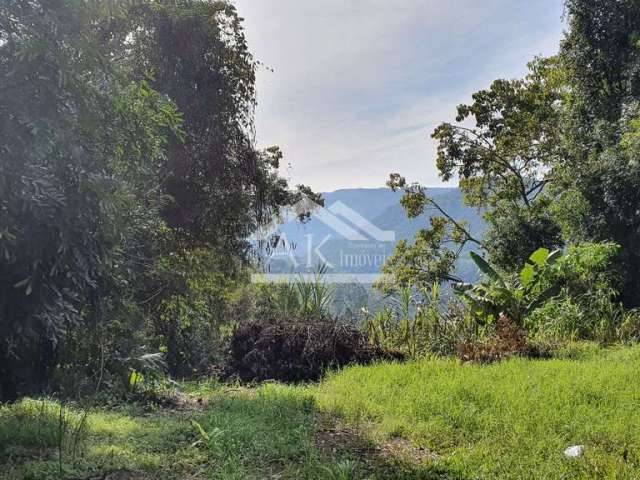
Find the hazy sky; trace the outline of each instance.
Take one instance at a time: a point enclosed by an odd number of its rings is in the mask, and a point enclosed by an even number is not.
[[[436,147],[429,135],[438,123],[454,119],[456,104],[468,101],[473,92],[487,86],[494,78],[515,78],[524,74],[527,62],[534,56],[556,54],[563,27],[563,0],[235,0],[238,10],[244,19],[249,45],[256,58],[265,65],[258,73],[257,141],[260,146],[279,145],[292,168],[282,172],[296,183],[304,183],[322,192],[348,187],[383,187],[390,172],[397,172],[430,186],[441,185],[434,163]]]

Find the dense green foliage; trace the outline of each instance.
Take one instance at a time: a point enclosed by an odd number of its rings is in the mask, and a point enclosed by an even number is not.
[[[640,25],[640,8],[633,2],[569,1],[567,5],[570,29],[561,46],[560,58],[571,89],[565,102],[561,126],[566,133],[568,154],[558,169],[558,190],[562,190],[561,198],[568,195],[570,204],[558,204],[558,209],[571,212],[571,207],[580,206],[563,226],[569,232],[567,236],[598,241],[614,241],[621,246],[619,268],[623,277],[622,294],[627,305],[636,306],[640,304],[638,294],[640,258],[637,251],[639,218],[637,210],[640,174],[637,150],[633,141],[637,115],[640,74],[638,63],[640,52],[637,41]]]
[[[233,301],[234,279],[240,280],[249,255],[248,235],[282,206],[298,200],[299,193],[289,193],[286,181],[276,175],[281,154],[277,148],[257,151],[251,135],[256,65],[246,47],[241,21],[232,5],[225,2],[96,2],[11,0],[0,5],[0,73],[4,79],[0,97],[1,126],[0,200],[3,204],[0,219],[0,333],[0,396],[53,386],[53,368],[63,356],[70,361],[64,378],[94,376],[90,383],[99,384],[105,370],[126,373],[128,363],[146,349],[166,351],[169,367],[174,374],[183,375],[206,369],[216,350],[225,306]]]
[[[131,35],[132,51],[124,53],[135,78],[141,81],[151,74],[150,84],[155,90],[169,97],[183,114],[184,140],[169,145],[166,163],[163,167],[161,188],[170,200],[164,206],[162,215],[169,227],[179,231],[182,244],[214,246],[234,252],[246,247],[246,239],[263,219],[269,219],[273,209],[288,202],[290,194],[285,180],[277,177],[277,169],[282,156],[276,146],[263,152],[255,149],[251,134],[253,109],[255,105],[255,63],[248,49],[240,20],[233,5],[225,2],[180,1],[176,2],[151,2],[131,11],[127,28]]]
[[[388,186],[405,192],[400,203],[411,222],[430,221],[411,241],[401,240],[385,265],[376,303],[362,285],[329,286],[320,267],[312,281],[257,284],[248,279],[258,269],[257,250],[272,248],[273,237],[253,245],[248,239],[304,197],[321,204],[323,199],[301,184],[294,189],[277,173],[284,156],[278,147],[257,149],[254,139],[256,61],[249,51],[241,18],[230,0],[3,0],[0,9],[0,401],[50,392],[59,398],[0,404],[0,478],[306,478],[310,479],[437,478],[637,478],[640,472],[636,381],[640,351],[640,251],[640,4],[634,0],[566,0],[568,27],[557,56],[533,59],[523,79],[497,80],[457,108],[455,122],[439,124],[431,136],[437,143],[437,167],[443,181],[457,180],[466,206],[480,211],[487,228],[456,218],[420,185],[392,173]],[[238,381],[321,381],[307,386],[266,385],[253,389],[216,383]],[[481,276],[474,284],[460,284],[459,259],[466,254]],[[562,456],[565,447],[584,444],[584,456],[570,460]],[[196,376],[216,378],[197,384],[171,380]],[[301,222],[309,218],[310,211],[294,211]]]
[[[559,293],[559,287],[555,280],[545,282],[545,273],[560,256],[561,251],[550,252],[546,249],[542,248],[535,251],[530,257],[517,276],[513,280],[505,278],[480,256],[472,252],[472,257],[480,269],[487,278],[489,282],[480,282],[475,285],[459,285],[455,287],[469,304],[472,312],[478,319],[483,326],[497,321],[501,314],[517,325],[522,325],[525,317],[540,307],[547,301]]]
[[[100,38],[104,34],[102,22],[90,22],[101,14],[97,6],[73,6],[64,2],[42,5],[35,2],[4,2],[2,9],[0,66],[4,80],[0,101],[2,113],[2,162],[0,166],[0,199],[2,203],[0,275],[2,279],[0,324],[2,339],[0,350],[3,383],[19,377],[26,381],[45,381],[55,360],[55,350],[69,332],[77,328],[82,321],[96,322],[100,313],[99,305],[107,283],[121,281],[123,256],[135,250],[136,235],[154,226],[158,199],[152,194],[142,196],[157,171],[167,139],[178,132],[180,116],[169,102],[144,83],[134,84],[122,78],[105,60]],[[11,391],[16,386],[2,385]]]
[[[29,393],[55,392],[67,397],[106,392],[140,400],[167,386],[165,373],[175,378],[216,375],[245,380],[315,380],[329,368],[378,359],[457,355],[464,361],[492,362],[514,356],[550,357],[571,340],[589,340],[604,344],[638,342],[640,334],[640,254],[640,161],[640,6],[629,0],[567,0],[568,29],[557,56],[533,59],[524,79],[497,80],[457,108],[455,122],[440,124],[432,134],[438,146],[436,163],[442,180],[457,180],[467,207],[478,209],[487,225],[485,232],[448,212],[421,186],[392,173],[388,186],[404,192],[401,203],[411,220],[430,218],[413,242],[401,240],[384,266],[378,304],[365,306],[367,290],[357,284],[337,290],[325,284],[322,267],[313,281],[258,285],[248,283],[256,265],[251,235],[305,195],[321,204],[321,198],[302,185],[293,190],[278,173],[283,156],[279,148],[256,149],[253,131],[256,62],[248,49],[241,18],[229,1],[171,0],[84,2],[72,0],[7,0],[0,5],[0,284],[0,399],[19,397]],[[603,401],[597,410],[569,388],[567,363],[530,364],[522,360],[491,367],[460,369],[448,360],[367,369],[376,381],[362,383],[359,401],[349,404],[330,389],[353,373],[335,376],[313,393],[353,420],[362,416],[396,426],[392,433],[426,444],[440,455],[425,473],[508,477],[530,470],[545,475],[591,475],[596,468],[608,475],[632,476],[638,459],[622,462],[607,444],[633,448],[635,439],[623,435],[607,418],[616,407],[632,425],[636,420],[624,401],[626,382],[614,397],[603,394],[614,379],[627,382],[637,351],[607,356],[614,366],[605,369],[601,358],[570,365],[586,389]],[[262,389],[257,398],[215,398],[221,409],[204,414],[187,429],[167,427],[193,441],[181,451],[199,466],[213,459],[221,475],[239,479],[278,460],[287,476],[310,475],[326,461],[313,444],[315,408],[311,399],[275,390]],[[15,448],[59,448],[58,470],[64,455],[75,456],[85,438],[85,417],[59,408],[58,425],[52,420],[56,404],[22,402],[0,410],[0,437],[15,429]],[[603,435],[588,437],[594,451],[588,465],[537,461],[588,431],[573,425],[567,438],[552,435],[569,403],[576,404]],[[505,443],[518,454],[493,463],[487,459],[488,446],[505,425],[553,439],[542,446],[532,436],[516,446],[514,432]],[[482,276],[476,284],[449,286],[460,281],[457,260],[469,254]],[[391,369],[409,393],[405,403],[388,404],[398,392],[384,383]],[[437,394],[415,397],[425,378],[455,401],[446,408]],[[529,410],[537,428],[513,418]],[[64,443],[59,432],[66,428],[77,433]],[[499,374],[511,378],[509,386],[495,382]],[[539,389],[522,375],[525,364]],[[557,375],[558,383],[544,383],[548,375]],[[309,218],[309,211],[298,211],[300,221]]]

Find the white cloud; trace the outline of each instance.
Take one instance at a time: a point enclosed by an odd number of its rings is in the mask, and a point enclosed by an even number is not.
[[[240,14],[244,17],[248,41],[256,58],[275,71],[261,69],[258,75],[257,137],[260,145],[280,144],[285,154],[285,160],[293,165],[293,180],[324,191],[345,187],[370,187],[383,185],[389,173],[397,171],[431,185],[439,184],[434,164],[434,146],[428,135],[438,123],[452,118],[456,104],[467,100],[472,92],[487,85],[493,78],[520,76],[532,55],[555,53],[561,32],[562,0],[544,0],[533,2],[526,0],[458,0],[447,2],[436,0],[322,0],[235,0]]]

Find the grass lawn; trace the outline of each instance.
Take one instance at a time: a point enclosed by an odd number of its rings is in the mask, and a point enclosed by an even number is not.
[[[94,408],[87,415],[68,407],[61,416],[57,403],[28,400],[11,406],[0,407],[0,479],[30,479],[61,478],[86,479],[282,479],[507,479],[640,478],[640,347],[585,352],[560,359],[534,361],[517,359],[490,366],[461,365],[453,360],[425,360],[413,363],[355,367],[331,375],[321,384],[294,388],[270,383],[256,389],[230,388],[207,384],[189,384],[184,387],[194,401],[182,409],[144,410],[140,407]],[[583,458],[565,459],[564,448],[578,444],[586,446]]]
[[[203,398],[204,406],[194,402],[182,409],[161,409],[149,412],[140,407],[130,406],[109,410],[105,408],[93,409],[85,416],[80,410],[66,407],[61,421],[59,403],[27,399],[13,405],[0,407],[0,479],[90,479],[111,480],[156,479],[342,479],[361,478],[359,456],[365,443],[349,438],[349,445],[340,444],[335,450],[325,448],[318,438],[324,431],[331,432],[328,419],[316,409],[313,397],[308,393],[293,389],[264,386],[258,389],[230,388],[186,385],[193,398]],[[376,467],[382,478],[397,478]],[[60,443],[60,430],[65,432]]]
[[[395,437],[405,438],[433,453],[428,465],[443,473],[443,478],[494,479],[640,478],[640,347],[614,349],[581,355],[577,359],[531,360],[517,359],[489,366],[462,365],[452,360],[433,360],[401,365],[384,365],[352,368],[331,376],[321,385],[313,390],[320,408],[340,414],[378,442],[383,442]],[[579,444],[585,445],[585,456],[572,461],[562,455],[566,447]]]

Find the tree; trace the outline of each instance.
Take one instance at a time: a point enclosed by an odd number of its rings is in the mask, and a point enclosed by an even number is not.
[[[388,186],[395,191],[401,189],[405,192],[401,202],[410,218],[417,218],[427,210],[436,211],[435,215],[431,217],[429,228],[421,229],[417,234],[412,244],[403,239],[399,241],[392,256],[384,264],[382,271],[386,278],[377,286],[388,294],[403,288],[415,288],[420,291],[427,292],[436,284],[448,281],[461,281],[454,273],[455,263],[465,244],[470,242],[481,246],[483,242],[472,235],[464,222],[459,222],[447,214],[434,200],[427,196],[423,188],[418,184],[407,184],[406,179],[397,174],[392,174]]]
[[[472,104],[459,106],[455,125],[443,122],[431,136],[438,141],[437,164],[441,177],[446,181],[457,176],[468,204],[485,210],[485,218],[489,225],[483,244],[493,261],[502,268],[513,269],[522,264],[534,250],[542,246],[552,248],[561,245],[560,231],[547,212],[548,199],[545,188],[552,179],[552,166],[565,154],[558,136],[559,104],[562,97],[563,77],[555,58],[537,59],[529,64],[529,73],[523,80],[496,80],[489,89],[474,93]],[[474,126],[468,126],[470,119]]]
[[[556,169],[555,193],[559,200],[555,211],[575,211],[575,214],[562,216],[565,237],[588,241],[613,241],[621,246],[618,268],[623,272],[622,297],[628,306],[640,305],[640,255],[636,249],[640,239],[640,214],[636,206],[640,203],[640,168],[635,140],[638,125],[640,93],[640,5],[633,1],[595,0],[568,0],[567,7],[570,28],[561,46],[560,58],[567,75],[569,88],[564,102],[562,128],[565,148],[568,153]]]
[[[283,154],[277,146],[261,150],[256,147],[253,136],[253,113],[255,105],[255,72],[257,65],[248,49],[242,22],[234,6],[228,1],[162,0],[133,6],[127,16],[128,23],[121,28],[120,57],[137,82],[148,78],[151,87],[171,100],[183,114],[182,130],[185,136],[170,143],[166,153],[167,158],[161,169],[159,186],[166,200],[160,213],[167,229],[152,258],[154,264],[138,294],[139,301],[144,303],[160,348],[166,348],[171,373],[180,375],[206,368],[211,357],[225,307],[226,295],[212,293],[241,278],[253,251],[247,239],[283,207],[295,204],[305,193],[321,203],[320,198],[304,185],[292,192],[287,181],[277,173]],[[308,212],[300,212],[300,219],[308,218]],[[196,358],[195,352],[206,352]]]
[[[550,198],[547,193],[548,184],[552,181],[552,167],[564,153],[559,137],[558,124],[560,117],[559,103],[562,97],[563,77],[556,58],[537,59],[529,64],[530,73],[523,80],[497,80],[487,89],[475,93],[471,104],[458,106],[456,124],[444,123],[435,129],[432,136],[438,143],[437,167],[444,182],[457,177],[466,203],[483,211],[488,227],[483,238],[476,238],[431,198],[419,184],[409,184],[399,174],[392,174],[389,184],[393,189],[403,189],[405,193],[402,202],[410,217],[418,216],[425,208],[433,209],[437,217],[431,221],[431,228],[421,231],[412,245],[401,242],[384,270],[404,282],[409,276],[427,284],[455,280],[453,273],[456,261],[466,244],[472,244],[488,252],[491,259],[497,266],[509,270],[519,268],[537,248],[544,247],[551,249],[562,245],[561,231],[549,211]]]
[[[176,130],[179,117],[169,102],[143,85],[131,85],[120,78],[109,63],[101,39],[106,32],[99,5],[60,1],[50,2],[9,0],[0,4],[0,71],[3,81],[0,91],[0,255],[0,396],[44,385],[56,358],[56,347],[69,331],[88,318],[98,296],[98,289],[122,245],[121,228],[129,220],[150,214],[143,204],[129,201],[135,182],[140,181],[161,162],[163,149],[171,130]]]
[[[162,188],[170,200],[163,210],[163,217],[169,226],[177,231],[184,246],[205,246],[221,249],[234,255],[242,255],[248,253],[246,238],[283,206],[295,203],[299,197],[277,173],[283,155],[277,147],[261,150],[257,149],[253,140],[253,110],[255,106],[255,72],[257,65],[248,48],[241,19],[232,3],[225,1],[164,0],[135,7],[130,16],[133,22],[128,28],[130,48],[127,60],[137,79],[149,77],[153,88],[169,97],[184,115],[184,141],[171,143],[168,153],[168,160],[162,173]]]
[[[638,134],[640,121],[640,4],[630,0],[567,0],[569,28],[557,57],[536,60],[529,65],[530,73],[522,80],[497,80],[487,89],[473,94],[473,104],[459,106],[456,124],[442,123],[432,135],[439,142],[437,163],[442,180],[457,178],[469,204],[483,209],[488,228],[479,244],[487,251],[492,262],[507,271],[516,269],[538,247],[552,248],[580,242],[613,242],[621,246],[618,265],[623,277],[622,296],[627,306],[640,305],[640,255],[636,247],[640,242],[640,171]],[[417,197],[414,186],[407,194],[413,197],[410,203],[433,202],[425,195]]]
[[[571,112],[574,119],[581,124],[593,127],[600,121],[615,123],[622,117],[625,104],[640,94],[640,51],[638,47],[638,40],[640,32],[640,6],[634,0],[566,0],[569,29],[561,44],[561,60],[570,77],[572,107]],[[591,149],[594,145],[586,142],[582,148]]]

